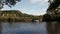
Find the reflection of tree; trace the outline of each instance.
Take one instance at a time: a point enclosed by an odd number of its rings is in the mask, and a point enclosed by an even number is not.
[[[55,26],[55,34],[60,34],[60,22],[57,22]]]
[[[47,22],[47,26],[48,34],[54,34],[54,31],[52,27],[52,22]]]
[[[1,21],[0,24],[0,34],[2,34],[2,30]]]
[[[47,26],[48,34],[60,34],[60,22],[47,22]],[[53,24],[52,25],[52,23],[53,23]],[[53,26],[53,27],[52,28],[52,26]],[[53,28],[54,27],[56,28]]]
[[[51,24],[52,26],[51,22],[47,22],[47,26],[48,34],[51,34],[51,27],[52,29]]]

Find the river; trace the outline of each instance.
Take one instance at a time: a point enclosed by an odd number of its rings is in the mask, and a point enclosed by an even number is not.
[[[60,27],[59,22],[45,22],[35,23],[31,23],[19,22],[13,23],[3,22],[1,23],[2,27],[2,34],[60,34],[59,31],[60,33],[60,28],[59,25]],[[58,27],[57,28],[57,26],[58,26]]]

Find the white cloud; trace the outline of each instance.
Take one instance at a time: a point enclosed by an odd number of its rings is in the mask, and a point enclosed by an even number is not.
[[[33,3],[40,2],[42,0],[29,0]]]
[[[47,1],[49,0],[44,0]]]
[[[28,14],[33,15],[44,15],[46,12],[45,13],[46,9],[42,9],[40,11],[32,10],[28,10],[30,11],[26,13]]]
[[[49,0],[30,0],[32,4],[33,3],[42,2],[47,2]]]

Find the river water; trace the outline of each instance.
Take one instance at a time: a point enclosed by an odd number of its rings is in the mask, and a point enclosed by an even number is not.
[[[59,22],[45,22],[35,23],[31,23],[19,22],[13,23],[3,22],[1,23],[2,27],[2,34],[60,34],[59,31],[60,33],[60,28],[59,25],[60,27]],[[58,26],[58,27],[57,28],[57,26]]]

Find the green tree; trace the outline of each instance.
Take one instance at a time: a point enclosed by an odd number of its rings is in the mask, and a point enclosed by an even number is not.
[[[8,5],[10,8],[15,5],[18,1],[21,1],[19,0],[0,0],[0,9],[2,9],[4,5]]]
[[[50,10],[54,9],[55,10],[60,4],[60,0],[52,0],[54,1],[49,0],[50,4],[48,10]]]
[[[53,11],[56,15],[57,13],[56,9],[60,6],[60,0],[52,0],[54,1],[50,0],[49,0],[50,4],[47,10],[48,11],[52,12]]]
[[[47,12],[51,17],[51,19],[55,20],[54,19],[59,17],[60,15],[60,9],[59,8],[60,4],[60,0],[52,0],[54,1],[50,0],[49,1],[50,4],[47,10]],[[48,13],[51,12],[50,14]],[[59,10],[58,11],[58,9],[59,9]]]
[[[51,20],[51,16],[49,14],[45,14],[44,16],[43,14],[43,19],[44,21],[48,21]]]

